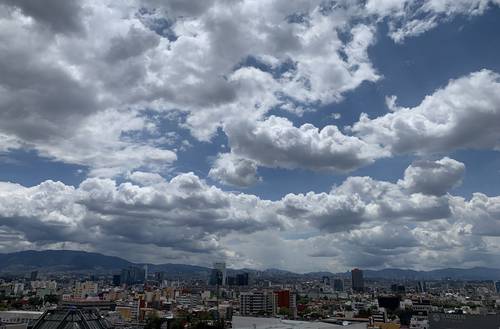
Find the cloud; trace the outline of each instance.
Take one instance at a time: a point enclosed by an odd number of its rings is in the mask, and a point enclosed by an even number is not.
[[[371,120],[366,114],[362,114],[359,120],[342,132],[334,125],[328,125],[320,129],[308,123],[296,128],[287,118],[271,116],[263,120],[250,121],[238,120],[228,122],[224,127],[224,131],[228,137],[233,155],[256,162],[259,166],[287,168],[304,168],[312,170],[328,170],[340,172],[347,172],[372,163],[377,159],[404,154],[429,155],[449,152],[462,149],[500,149],[500,134],[497,128],[500,124],[500,75],[489,70],[481,70],[451,81],[446,86],[425,97],[423,101],[414,108],[397,107],[395,97],[387,98],[388,106],[391,112]],[[449,189],[431,191],[433,182],[439,185],[443,183],[429,177],[428,182],[412,182],[410,175],[420,167],[426,166],[424,162],[409,169],[407,179],[401,184],[406,184],[408,188],[421,188],[423,193],[438,194]],[[450,184],[457,185],[464,171],[458,167],[449,168],[450,172],[446,173],[446,166],[455,166],[448,162],[440,164],[442,169],[427,170],[435,179],[451,179]],[[418,183],[422,186],[410,186]],[[425,188],[422,184],[430,185]]]
[[[82,32],[84,29],[81,16],[82,16],[84,10],[80,5],[80,1],[71,1],[49,0],[42,3],[37,1],[23,0],[1,0],[0,4],[4,4],[21,10],[24,15],[31,17],[36,21],[48,27],[56,33],[69,33]]]
[[[270,228],[280,228],[284,223],[273,214],[272,207],[265,206],[270,202],[260,200],[254,196],[228,193],[208,185],[192,173],[177,175],[168,182],[156,182],[151,185],[140,186],[127,182],[118,185],[113,179],[90,178],[82,182],[77,189],[59,182],[47,181],[30,188],[4,182],[0,186],[0,225],[22,234],[27,241],[45,244],[49,243],[70,242],[99,245],[100,239],[122,243],[141,245],[151,244],[186,252],[208,253],[220,250],[219,239],[230,232],[236,231],[249,233]]]
[[[229,4],[224,1],[186,2],[134,1],[127,4],[103,1],[82,1],[68,3],[52,0],[42,6],[26,1],[2,1],[0,21],[0,150],[22,149],[33,150],[52,160],[87,166],[91,175],[106,176],[122,175],[134,170],[166,170],[176,159],[173,150],[182,148],[179,139],[167,146],[158,142],[160,136],[144,138],[137,131],[160,129],[161,121],[150,120],[141,110],[167,117],[172,111],[184,113],[176,129],[187,128],[196,139],[209,142],[221,126],[233,143],[235,156],[263,166],[320,170],[349,171],[389,155],[389,151],[400,154],[407,145],[396,140],[384,150],[380,148],[387,136],[376,138],[368,131],[370,120],[364,117],[354,128],[356,136],[348,136],[335,126],[327,126],[320,130],[308,125],[293,128],[285,119],[269,116],[270,111],[285,111],[299,114],[322,105],[341,101],[345,94],[365,82],[377,82],[381,77],[370,61],[368,50],[376,41],[376,26],[380,18],[386,17],[390,25],[403,20],[406,27],[412,20],[405,16],[417,6],[421,12],[432,13],[430,21],[437,24],[444,14],[482,14],[491,2],[458,3],[447,1],[445,5],[430,1],[421,4],[385,2],[355,3],[329,7],[321,1],[278,1],[266,2],[240,1]],[[107,121],[112,112],[134,120],[134,127],[115,128],[105,143],[101,140],[86,154],[73,155],[73,150],[78,149],[84,133],[97,128],[96,121]],[[241,127],[251,136],[255,131],[265,144],[262,156],[255,154],[255,146],[237,131]],[[491,83],[497,78],[493,72],[483,71],[469,77],[470,83]],[[482,94],[479,86],[472,86],[473,97],[491,96],[493,105],[495,88]],[[295,139],[289,144],[279,141],[278,128],[293,135]],[[464,112],[481,105],[464,98],[462,104]],[[450,83],[443,93],[458,84],[467,83],[463,78]],[[260,133],[259,128],[272,130],[268,137]],[[301,159],[288,153],[295,150],[305,158]],[[392,114],[400,118],[406,108]],[[109,167],[98,160],[99,156],[105,159]],[[492,144],[486,136],[481,142]],[[404,127],[406,120],[396,120]],[[490,139],[496,137],[490,128]],[[303,147],[313,147],[310,153]]]
[[[429,154],[443,152],[448,152],[459,149],[498,149],[500,145],[500,133],[497,128],[500,123],[500,76],[496,73],[489,70],[482,70],[451,81],[444,87],[427,96],[419,105],[413,108],[400,108],[393,112],[371,120],[366,114],[362,114],[360,120],[354,124],[351,131],[359,138],[365,142],[371,144],[380,145],[389,150],[394,154]]]
[[[500,234],[500,198],[477,193],[469,200],[448,193],[440,196],[425,194],[396,183],[378,181],[368,177],[350,177],[327,193],[289,194],[277,201],[265,200],[249,194],[225,192],[207,183],[192,173],[180,174],[169,180],[143,173],[133,173],[129,176],[140,184],[129,182],[117,183],[114,179],[88,178],[75,188],[59,182],[47,181],[32,187],[4,182],[0,183],[0,236],[18,241],[10,247],[0,243],[2,250],[55,247],[62,248],[66,247],[120,254],[120,247],[135,250],[131,257],[146,251],[152,261],[165,261],[165,255],[189,262],[205,264],[208,258],[224,258],[236,266],[279,267],[302,271],[306,269],[344,269],[352,266],[429,268],[460,264],[465,266],[490,265],[500,246],[497,238]],[[426,163],[426,167],[436,168],[448,164],[458,167],[454,160],[445,158]],[[424,170],[412,171],[412,176],[418,183],[417,174],[423,177],[429,174]],[[419,167],[420,162],[411,165],[407,172]],[[449,180],[443,179],[443,185],[450,187]],[[292,258],[303,259],[298,266]]]
[[[260,166],[288,168],[305,168],[315,170],[331,170],[345,172],[371,163],[377,158],[383,157],[387,154],[380,148],[366,143],[356,137],[344,135],[336,126],[326,126],[320,130],[311,124],[305,124],[296,128],[289,120],[281,117],[272,116],[265,120],[252,122],[242,121],[225,126],[224,130],[228,136],[231,150],[235,155],[247,158],[257,162]]]
[[[443,195],[452,188],[460,184],[461,184],[465,171],[465,165],[462,163],[446,157],[437,161],[427,161],[423,160],[415,162],[405,170],[404,179],[397,183],[415,193],[421,193],[431,195]]]
[[[252,185],[259,181],[260,179],[257,174],[257,167],[256,163],[250,160],[236,157],[230,153],[220,154],[215,161],[213,166],[210,170],[208,176],[224,184],[229,185],[244,187]]]
[[[434,28],[440,23],[451,19],[457,16],[475,16],[483,14],[490,6],[500,4],[499,0],[426,0],[422,1],[400,0],[368,0],[365,6],[365,14],[378,16],[380,20],[386,18],[389,26],[389,34],[394,41],[403,43],[405,39],[420,35]]]

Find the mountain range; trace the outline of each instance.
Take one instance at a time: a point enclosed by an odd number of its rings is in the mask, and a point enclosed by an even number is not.
[[[119,257],[102,255],[103,254],[80,251],[64,250],[48,250],[44,251],[23,251],[11,253],[0,254],[0,273],[7,274],[26,274],[34,270],[53,273],[62,272],[98,273],[119,273],[121,269],[133,266],[144,266],[144,263],[133,263]],[[500,280],[500,269],[482,267],[466,268],[448,268],[429,271],[420,271],[405,269],[364,270],[364,278],[430,280],[446,278],[464,280]],[[324,276],[334,276],[349,277],[351,273],[315,272],[301,274],[278,269],[270,269],[262,271],[251,269],[228,269],[228,275],[238,272],[250,272],[253,276],[265,278],[274,278],[278,277],[288,279],[313,278],[320,278]],[[167,263],[169,264],[147,264],[150,273],[161,271],[166,273],[170,277],[207,277],[211,268],[192,265]]]

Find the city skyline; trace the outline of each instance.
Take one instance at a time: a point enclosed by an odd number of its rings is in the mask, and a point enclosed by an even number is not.
[[[0,0],[0,253],[54,249],[82,250],[120,257],[136,263],[177,263],[207,266],[220,261],[237,268],[277,268],[300,273],[335,270],[399,268],[422,270],[445,268],[500,267],[500,39],[493,33],[500,28],[500,4],[499,0],[441,1],[436,0],[296,1],[156,1],[132,0],[124,2],[83,0],[35,2]]]

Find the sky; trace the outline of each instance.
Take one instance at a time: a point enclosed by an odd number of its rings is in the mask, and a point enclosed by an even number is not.
[[[207,265],[223,260],[230,268],[277,268],[299,272],[342,271],[355,267],[377,269],[393,267],[426,270],[447,267],[500,266],[500,35],[500,0],[129,0],[119,1],[103,0],[0,0],[0,253],[28,250],[63,249],[92,251],[140,262]]]

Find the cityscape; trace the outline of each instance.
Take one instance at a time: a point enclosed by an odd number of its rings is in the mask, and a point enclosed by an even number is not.
[[[211,268],[200,268],[187,272],[171,263],[169,271],[152,271],[153,265],[132,265],[116,270],[51,271],[46,268],[18,274],[3,272],[0,276],[0,325],[2,329],[34,329],[52,327],[52,322],[67,317],[63,325],[96,328],[359,328],[409,328],[418,329],[441,328],[497,328],[500,320],[500,280],[462,279],[455,277],[432,278],[429,273],[418,276],[410,271],[398,278],[386,278],[379,271],[366,276],[363,269],[356,268],[343,273],[320,272],[301,274],[277,270],[257,271],[249,269],[232,269],[224,262],[214,262]],[[9,261],[20,267],[20,256],[16,253],[17,261]],[[61,251],[57,255],[63,258],[65,252]]]
[[[500,0],[0,0],[0,329],[376,329],[500,329]]]

